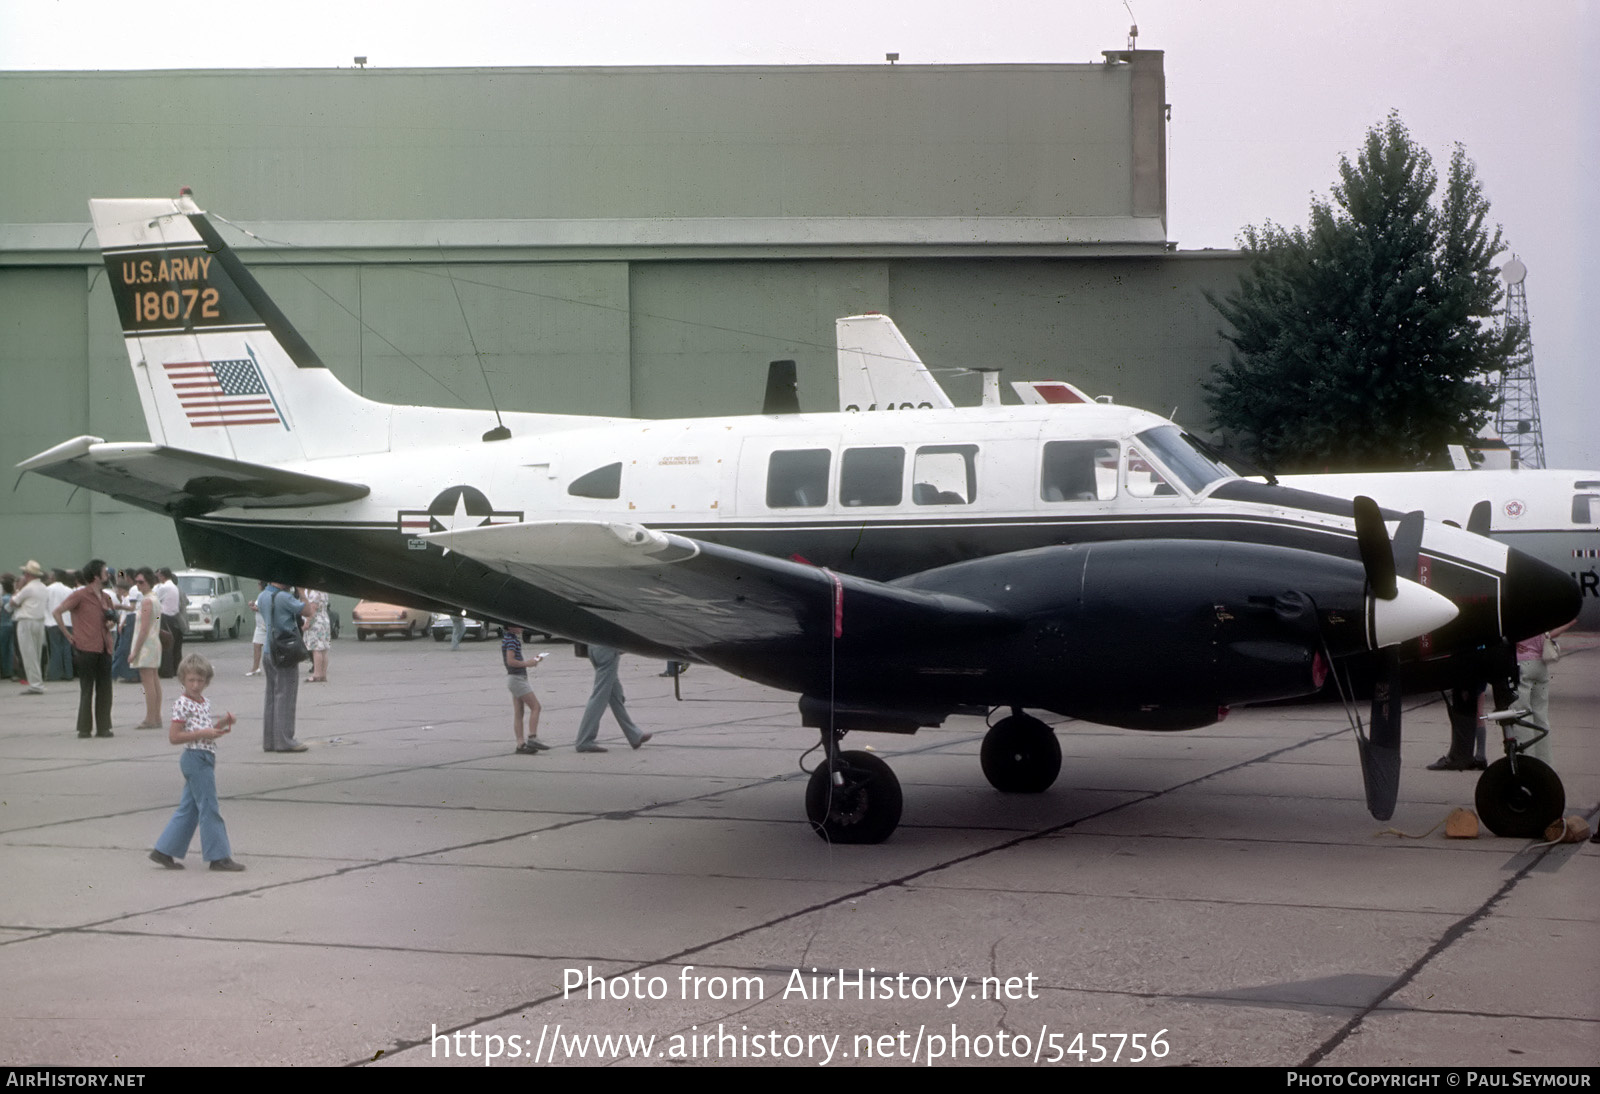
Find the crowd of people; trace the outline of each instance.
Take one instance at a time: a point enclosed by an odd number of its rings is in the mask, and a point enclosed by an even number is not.
[[[170,568],[113,570],[101,559],[93,559],[77,570],[45,569],[34,559],[0,576],[0,678],[20,680],[24,695],[43,695],[47,682],[77,680],[80,688],[79,736],[111,737],[111,683],[115,678],[144,684],[147,716],[139,728],[152,728],[159,722],[160,678],[172,678],[182,657],[186,599]]]
[[[43,695],[46,681],[77,679],[81,693],[76,728],[78,738],[112,737],[113,680],[141,684],[144,716],[135,729],[168,729],[168,742],[183,749],[179,762],[185,785],[180,803],[149,856],[167,869],[180,869],[196,831],[200,834],[202,859],[215,871],[238,871],[220,813],[215,781],[216,741],[238,723],[234,713],[214,714],[204,693],[214,678],[214,668],[199,654],[183,655],[187,602],[171,568],[114,569],[98,558],[76,570],[48,570],[33,560],[0,577],[0,678],[20,680],[24,695]],[[308,684],[328,681],[330,634],[328,593],[278,582],[263,582],[251,607],[256,619],[249,677],[264,675],[263,747],[266,752],[301,753],[309,748],[294,735],[301,664]],[[633,750],[652,739],[630,718],[618,674],[619,650],[590,645],[586,652],[594,667],[594,683],[573,743],[579,753],[606,753],[597,738],[601,719],[609,709]],[[522,627],[503,626],[501,654],[511,696],[516,753],[533,754],[551,747],[539,738],[541,706],[527,675],[549,655],[524,656]],[[163,680],[178,680],[169,718],[162,720]],[[675,663],[668,668],[674,675],[688,666]]]

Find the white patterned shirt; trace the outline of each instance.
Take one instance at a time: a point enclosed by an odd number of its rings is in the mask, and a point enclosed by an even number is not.
[[[185,731],[192,732],[215,728],[210,702],[205,697],[197,702],[184,694],[173,701],[171,722],[183,722]],[[215,752],[215,741],[210,739],[199,739],[185,743],[185,748]]]

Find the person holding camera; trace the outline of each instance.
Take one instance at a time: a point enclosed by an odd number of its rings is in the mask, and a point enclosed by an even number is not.
[[[309,746],[294,739],[298,685],[298,661],[279,664],[279,636],[292,631],[297,641],[303,620],[309,619],[315,610],[314,605],[296,598],[286,582],[272,582],[262,592],[256,602],[259,617],[266,622],[267,640],[262,661],[266,677],[263,723],[264,752],[306,752]]]

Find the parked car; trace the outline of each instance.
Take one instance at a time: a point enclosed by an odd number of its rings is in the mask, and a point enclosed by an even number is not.
[[[224,636],[235,638],[245,624],[253,626],[249,599],[241,589],[238,579],[230,575],[204,570],[185,570],[174,573],[175,582],[187,597],[187,634],[192,637],[202,637],[213,640]]]
[[[399,634],[411,639],[427,632],[431,619],[431,613],[425,610],[370,600],[363,600],[356,605],[352,612],[352,621],[355,626],[358,640],[364,640],[370,635]]]
[[[497,624],[488,624],[484,621],[468,616],[464,612],[460,614],[464,624],[464,637],[477,640],[493,637],[499,637],[502,633],[502,628]],[[452,630],[452,615],[448,613],[433,613],[430,631],[435,641],[443,641],[450,637]]]

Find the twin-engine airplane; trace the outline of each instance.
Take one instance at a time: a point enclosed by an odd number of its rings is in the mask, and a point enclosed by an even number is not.
[[[1228,706],[1312,694],[1344,660],[1382,650],[1385,665],[1540,632],[1573,616],[1577,592],[1565,575],[1476,534],[1376,507],[1242,480],[1167,421],[1134,409],[1102,405],[910,410],[894,414],[802,414],[776,403],[762,416],[660,421],[508,413],[501,429],[487,411],[380,405],[345,389],[277,309],[186,193],[177,199],[91,202],[151,441],[126,444],[79,436],[25,462],[22,467],[173,517],[187,559],[210,568],[486,616],[656,657],[698,660],[799,695],[804,724],[820,729],[824,754],[807,787],[806,812],[819,834],[840,842],[880,842],[899,824],[900,784],[880,758],[838,746],[851,729],[910,733],[959,711],[1008,710],[983,741],[983,771],[1000,790],[1043,791],[1060,771],[1060,744],[1031,708],[1117,726],[1174,731],[1212,724]],[[1398,704],[1391,694],[1361,747],[1371,808],[1387,817],[1398,794]]]

